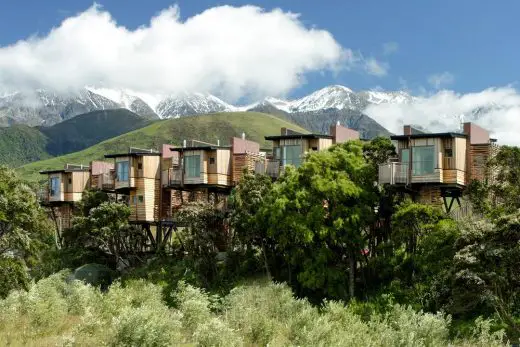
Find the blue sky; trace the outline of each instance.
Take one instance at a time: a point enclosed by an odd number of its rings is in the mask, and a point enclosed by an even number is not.
[[[301,14],[300,20],[307,26],[327,30],[341,46],[360,53],[366,58],[374,58],[381,63],[387,64],[388,70],[386,76],[375,76],[360,70],[342,71],[338,73],[316,71],[306,74],[306,83],[290,92],[290,96],[298,96],[329,84],[342,84],[356,90],[378,87],[388,90],[400,89],[405,85],[417,94],[423,88],[430,90],[435,89],[429,78],[435,74],[444,74],[446,83],[440,86],[462,93],[479,91],[489,87],[498,87],[516,83],[520,78],[520,46],[518,42],[520,35],[520,27],[517,22],[520,11],[520,1],[504,0],[499,3],[488,1],[453,0],[419,1],[413,0],[391,1],[286,1],[222,1],[196,0],[171,2],[159,0],[135,1],[119,1],[99,0],[99,4],[113,16],[117,23],[131,29],[148,24],[151,18],[160,11],[175,3],[179,5],[182,20],[191,17],[209,8],[224,4],[235,5],[253,4],[269,10],[277,7]],[[35,34],[44,37],[52,27],[58,26],[65,18],[92,7],[92,1],[74,0],[33,1],[19,0],[15,1],[3,1],[0,5],[0,48]],[[394,52],[385,52],[384,46],[390,42]]]

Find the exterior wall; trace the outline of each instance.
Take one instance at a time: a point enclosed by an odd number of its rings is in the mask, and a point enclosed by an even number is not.
[[[420,203],[442,207],[443,205],[443,200],[441,196],[441,192],[439,187],[437,186],[425,186],[420,189],[419,193],[416,198],[416,201]]]
[[[214,151],[206,151],[205,153],[208,158],[207,162],[208,172],[208,179],[207,183],[214,185],[223,185],[227,186],[231,184],[231,151],[228,149],[218,149]],[[210,158],[214,158],[214,163],[210,165]]]
[[[200,177],[187,177],[185,172],[184,179],[184,184],[208,184],[208,165],[209,157],[205,151],[201,150],[191,150],[184,152],[184,156],[199,155],[200,157]]]
[[[468,135],[469,135],[469,141],[471,145],[480,144],[488,144],[490,141],[489,132],[475,124],[471,123],[464,123],[464,133]]]
[[[92,161],[90,164],[90,188],[103,189],[103,183],[107,184],[112,180],[111,173],[114,169],[114,162]]]
[[[251,141],[235,137],[232,137],[231,140],[232,150],[233,154],[244,153],[259,153],[260,149],[260,145],[258,143]]]
[[[232,184],[237,184],[240,180],[242,176],[245,168],[250,172],[254,172],[264,174],[266,165],[266,160],[265,156],[259,154],[249,153],[239,153],[237,154],[233,154],[232,163]]]
[[[342,125],[335,125],[330,127],[330,133],[333,137],[333,144],[342,143],[352,140],[359,140],[360,137],[359,132],[349,128],[341,126]]]

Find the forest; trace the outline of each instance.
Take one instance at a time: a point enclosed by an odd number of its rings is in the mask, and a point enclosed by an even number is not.
[[[143,234],[128,222],[129,208],[101,191],[86,191],[69,230],[58,236],[44,209],[39,205],[34,188],[6,167],[0,167],[0,340],[12,345],[61,346],[88,345],[147,346],[193,345],[208,346],[501,346],[519,342],[520,332],[520,200],[520,148],[503,146],[487,165],[490,179],[469,184],[462,203],[471,207],[471,215],[454,218],[436,206],[419,204],[390,187],[377,185],[378,166],[396,153],[389,138],[378,137],[369,142],[352,141],[308,154],[300,167],[288,167],[278,180],[246,172],[228,199],[229,211],[223,211],[207,203],[189,203],[177,213],[180,225],[170,243],[152,252],[142,252]],[[75,279],[75,268],[95,263],[110,273],[89,284]]]

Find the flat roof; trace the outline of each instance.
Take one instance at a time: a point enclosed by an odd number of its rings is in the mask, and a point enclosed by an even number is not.
[[[130,153],[126,153],[110,154],[104,155],[105,158],[109,158],[126,157],[148,156],[161,156],[161,153],[157,152],[132,152]]]
[[[466,138],[467,136],[466,134],[451,132],[447,132],[445,133],[424,133],[420,134],[402,135],[393,135],[389,137],[393,140],[401,140],[423,138],[450,138],[459,137]]]
[[[88,167],[81,169],[80,168],[72,169],[65,169],[51,170],[47,170],[41,171],[38,173],[43,174],[64,173],[75,172],[86,172],[90,171],[90,168]]]
[[[198,146],[186,147],[170,147],[170,150],[173,151],[179,151],[179,152],[183,151],[202,150],[208,150],[227,149],[231,149],[231,146],[215,146],[211,145],[213,146]]]
[[[265,140],[270,140],[291,139],[297,139],[301,138],[310,139],[321,139],[319,138],[333,139],[333,135],[317,134],[289,134],[287,135],[266,136],[265,135]]]

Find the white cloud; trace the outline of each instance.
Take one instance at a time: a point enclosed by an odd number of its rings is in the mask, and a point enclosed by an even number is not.
[[[399,49],[399,44],[396,42],[387,42],[383,44],[383,54],[386,55],[390,55],[396,53]]]
[[[428,83],[434,87],[434,88],[439,89],[445,86],[449,85],[453,83],[455,79],[453,75],[450,73],[445,71],[445,72],[430,75],[428,78]]]
[[[386,76],[388,72],[389,66],[387,63],[378,61],[374,58],[370,58],[364,61],[364,65],[365,71],[369,74],[380,77],[385,76]]]
[[[0,89],[13,90],[40,88],[51,88],[62,91],[80,88],[86,85],[94,85],[107,88],[123,88],[150,93],[175,93],[181,91],[193,91],[214,93],[233,99],[248,95],[282,95],[301,84],[307,72],[328,70],[335,72],[346,69],[361,68],[358,57],[352,50],[342,47],[328,31],[304,27],[298,15],[280,10],[266,11],[254,6],[233,7],[225,6],[212,8],[185,20],[180,19],[178,6],[168,8],[151,19],[150,23],[133,30],[117,24],[114,18],[97,4],[89,9],[65,20],[45,36],[28,38],[8,46],[0,47]]]
[[[402,134],[402,125],[413,124],[422,126],[432,132],[449,131],[459,130],[460,126],[460,115],[465,114],[464,121],[472,121],[492,132],[492,136],[497,138],[500,144],[507,144],[520,145],[520,97],[520,93],[512,87],[502,87],[500,88],[491,88],[480,92],[463,94],[459,94],[452,91],[441,91],[429,96],[417,97],[415,103],[405,104],[389,104],[371,105],[364,112],[390,131],[397,134]],[[476,115],[472,112],[480,108],[480,112]]]

